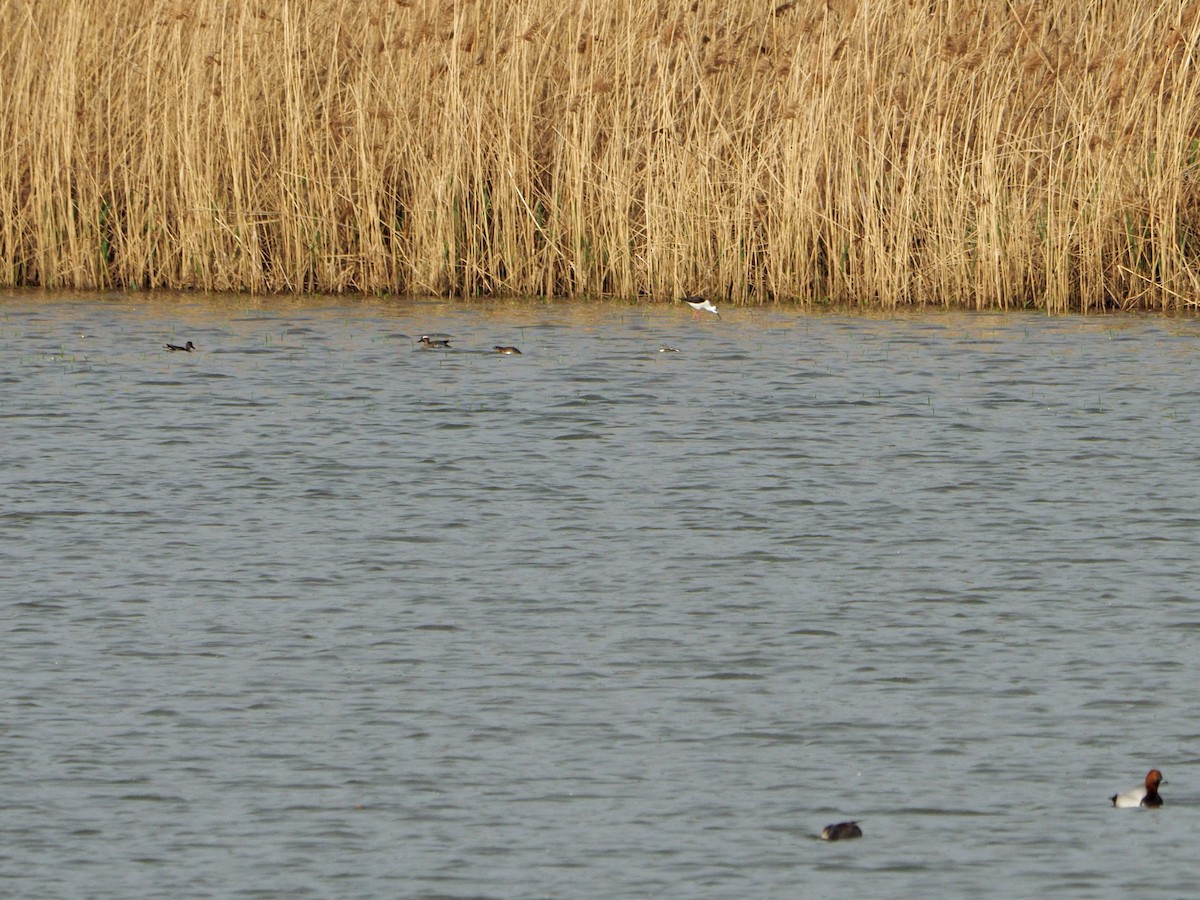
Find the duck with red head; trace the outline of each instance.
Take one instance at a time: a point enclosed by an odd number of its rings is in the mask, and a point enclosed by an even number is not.
[[[1159,770],[1151,769],[1146,776],[1144,786],[1110,796],[1113,807],[1128,808],[1140,807],[1157,808],[1163,806],[1163,801],[1158,792],[1159,784],[1167,784]]]

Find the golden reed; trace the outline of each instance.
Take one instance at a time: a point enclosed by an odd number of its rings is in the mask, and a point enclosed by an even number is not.
[[[319,0],[0,0],[0,285],[228,290],[673,297],[687,291],[735,303],[793,301],[891,308],[911,304],[1085,311],[1116,307],[1184,310],[1200,301],[1200,3],[1137,0]]]

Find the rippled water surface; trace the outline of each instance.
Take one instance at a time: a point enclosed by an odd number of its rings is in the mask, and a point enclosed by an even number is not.
[[[618,897],[1185,896],[1200,882],[1197,687],[1200,676],[1199,324],[1189,320],[940,315],[885,320],[737,309],[699,319],[682,307],[455,306],[433,303],[22,296],[0,297],[0,799],[0,893],[9,896]],[[1139,782],[1152,765],[1166,773],[1163,810],[1112,810],[1106,797]],[[866,837],[833,845],[815,839],[826,823],[858,818]],[[452,334],[451,350],[414,349],[424,332]],[[191,339],[197,353],[166,353],[161,344]],[[521,357],[484,353],[495,343],[519,345]]]

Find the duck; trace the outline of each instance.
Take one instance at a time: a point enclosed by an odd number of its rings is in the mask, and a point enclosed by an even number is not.
[[[498,345],[493,347],[493,351],[498,354],[507,355],[522,355],[521,351],[516,346],[500,346]]]
[[[856,820],[828,825],[822,831],[820,836],[822,840],[831,841],[846,839],[859,838],[864,835]]]
[[[1113,806],[1119,808],[1129,808],[1140,807],[1157,808],[1163,806],[1163,801],[1158,792],[1159,785],[1167,783],[1158,769],[1151,769],[1145,777],[1144,786],[1116,794],[1110,797]]]
[[[166,350],[173,352],[179,351],[184,352],[191,352],[196,349],[194,343],[190,340],[184,345],[179,345],[168,343],[164,345]]]
[[[435,338],[428,335],[422,335],[417,343],[426,348],[450,348],[451,338]]]
[[[657,352],[662,353],[676,353],[680,352],[678,348],[675,348],[665,344],[659,346]]]
[[[705,311],[710,312],[720,318],[720,315],[716,307],[710,301],[703,297],[698,296],[683,297],[683,302],[689,305],[695,312]]]

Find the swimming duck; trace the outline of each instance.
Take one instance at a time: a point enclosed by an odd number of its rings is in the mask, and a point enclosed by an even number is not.
[[[423,335],[417,342],[426,348],[450,348],[451,338],[434,338],[428,335]]]
[[[196,348],[193,342],[189,340],[184,346],[167,343],[164,345],[166,350],[174,352],[174,351],[191,352]]]
[[[495,353],[507,355],[522,355],[520,350],[514,346],[500,346],[498,345],[493,347]]]
[[[831,841],[846,839],[858,838],[862,837],[862,831],[856,821],[851,821],[828,825],[824,828],[820,836],[822,840]]]
[[[1144,786],[1110,796],[1113,807],[1123,808],[1144,807],[1155,808],[1163,806],[1163,801],[1158,792],[1159,785],[1168,783],[1162,778],[1162,773],[1156,769],[1151,769],[1145,777]]]
[[[689,305],[695,312],[706,311],[715,314],[720,319],[720,315],[716,307],[708,300],[700,296],[690,296],[683,298],[683,302]]]
[[[664,344],[659,346],[658,351],[660,353],[676,353],[680,352],[678,349]]]

